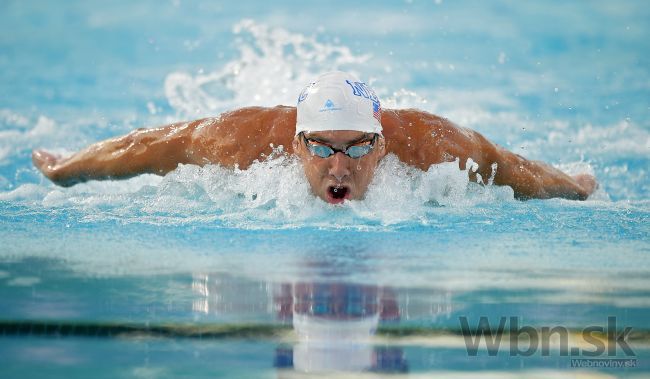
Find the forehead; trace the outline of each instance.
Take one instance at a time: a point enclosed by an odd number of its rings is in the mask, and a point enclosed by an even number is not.
[[[315,139],[321,141],[337,143],[344,143],[350,141],[355,141],[361,139],[365,137],[371,136],[371,134],[366,133],[358,131],[351,131],[344,130],[340,131],[325,131],[317,132],[305,133],[305,138]]]

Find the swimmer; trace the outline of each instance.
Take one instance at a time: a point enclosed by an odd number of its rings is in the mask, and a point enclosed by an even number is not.
[[[96,143],[68,157],[60,157],[43,150],[35,150],[32,155],[34,165],[47,177],[58,185],[69,186],[90,180],[127,178],[144,173],[165,174],[176,169],[179,164],[218,164],[225,167],[246,169],[254,162],[272,154],[273,147],[284,146],[287,153],[296,155],[300,160],[313,194],[329,203],[335,204],[363,198],[381,159],[388,153],[395,154],[402,162],[426,171],[431,165],[458,160],[460,168],[464,170],[468,158],[478,164],[478,171],[468,170],[471,181],[486,181],[490,177],[495,185],[511,186],[517,199],[542,199],[558,197],[584,200],[598,187],[594,176],[586,174],[570,176],[542,162],[528,160],[489,141],[477,132],[456,125],[441,117],[415,109],[382,109],[379,100],[371,88],[350,74],[335,71],[321,75],[300,93],[297,106],[247,107],[224,113],[219,116],[150,129],[138,129],[126,135]]]

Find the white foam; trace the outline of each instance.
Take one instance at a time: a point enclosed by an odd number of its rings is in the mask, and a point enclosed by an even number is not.
[[[0,200],[6,201],[25,202],[37,201],[45,196],[47,196],[49,192],[48,189],[43,186],[31,183],[26,183],[28,184],[23,184],[12,190],[7,192],[0,192]]]
[[[17,159],[30,154],[32,149],[44,148],[51,152],[62,155],[68,155],[96,140],[98,132],[106,127],[106,121],[90,118],[86,115],[63,122],[55,120],[45,115],[24,116],[17,113],[0,110],[0,166],[15,164]],[[132,128],[126,121],[121,130],[126,131]],[[30,164],[27,168],[32,169]]]
[[[425,172],[400,162],[395,155],[389,154],[380,162],[374,179],[369,187],[366,199],[356,202],[349,202],[349,206],[362,217],[377,221],[386,225],[415,220],[427,224],[427,216],[435,206],[470,207],[481,203],[514,200],[513,191],[508,187],[499,187],[474,183],[469,181],[468,170],[460,170],[458,161],[433,165]]]
[[[165,93],[171,106],[181,115],[196,117],[247,105],[272,106],[280,104],[296,105],[298,91],[322,72],[365,62],[370,56],[353,54],[348,47],[335,44],[320,43],[316,38],[297,33],[292,33],[282,28],[274,28],[245,18],[232,28],[236,38],[239,57],[229,62],[215,71],[193,75],[186,72],[174,72],[169,74],[165,81]]]
[[[144,222],[169,224],[195,222],[202,223],[217,222],[227,226],[249,229],[264,228],[288,228],[310,226],[331,228],[350,227],[365,227],[369,224],[392,225],[409,221],[427,223],[427,216],[436,206],[470,207],[480,203],[513,200],[511,188],[469,183],[467,170],[460,170],[458,161],[435,165],[425,172],[402,163],[395,155],[389,154],[381,162],[365,199],[358,201],[346,201],[342,206],[332,206],[312,195],[300,162],[293,156],[285,155],[279,147],[268,159],[253,164],[248,170],[230,169],[217,165],[204,166],[183,165],[166,176],[145,175],[123,181],[93,181],[66,188],[49,185],[24,184],[11,191],[0,194],[0,199],[52,209],[60,208],[75,209],[82,214],[84,221],[98,221],[119,218],[121,222]]]

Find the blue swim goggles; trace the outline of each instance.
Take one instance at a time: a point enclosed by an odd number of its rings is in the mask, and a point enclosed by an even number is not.
[[[374,134],[372,140],[359,142],[348,147],[342,150],[333,148],[325,143],[306,138],[303,132],[301,134],[306,146],[311,153],[321,158],[327,158],[338,152],[340,152],[353,159],[361,158],[371,152],[377,140],[378,134]]]

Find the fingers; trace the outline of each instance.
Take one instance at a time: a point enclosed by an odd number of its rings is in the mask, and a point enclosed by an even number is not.
[[[58,157],[44,150],[34,150],[32,153],[32,160],[34,165],[42,172],[49,177],[54,167],[59,159]]]
[[[587,195],[591,195],[598,187],[598,183],[596,179],[593,175],[587,174],[580,174],[573,177],[579,185],[584,189]]]

